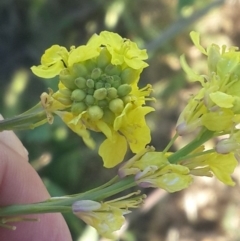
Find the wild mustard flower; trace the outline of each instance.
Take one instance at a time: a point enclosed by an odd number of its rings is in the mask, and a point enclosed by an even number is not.
[[[177,125],[177,131],[181,135],[192,131],[197,128],[205,128],[214,132],[219,132],[223,131],[226,133],[230,133],[233,128],[240,122],[240,67],[240,53],[237,47],[232,47],[228,48],[225,46],[220,47],[215,44],[210,45],[206,50],[200,44],[200,39],[199,34],[195,32],[191,32],[191,37],[195,45],[203,54],[207,56],[208,70],[208,75],[198,75],[189,67],[183,56],[181,59],[182,66],[191,81],[199,81],[202,87],[198,94],[192,97],[180,116]]]
[[[161,188],[169,192],[175,192],[187,188],[192,182],[192,177],[188,168],[184,166],[176,164],[170,164],[167,158],[167,155],[161,152],[157,152],[149,150],[150,151],[144,154],[139,158],[130,159],[130,161],[125,163],[120,167],[119,172],[119,177],[124,177],[130,175],[135,175],[135,180],[137,184],[141,187],[146,188],[150,187],[157,188]]]
[[[111,239],[115,237],[113,233],[121,228],[125,221],[124,215],[125,215],[131,212],[128,208],[138,208],[143,201],[145,197],[144,195],[132,198],[129,198],[134,195],[139,194],[139,192],[135,192],[123,197],[109,201],[103,202],[98,202],[90,200],[84,200],[76,201],[72,206],[73,213],[82,220],[89,225],[95,228],[101,236]]]
[[[144,61],[148,58],[146,50],[140,50],[136,44],[128,39],[123,38],[115,33],[103,31],[99,35],[95,34],[91,37],[87,44],[77,47],[72,46],[69,51],[64,47],[58,45],[54,45],[45,51],[41,59],[41,65],[32,67],[33,74],[43,78],[50,78],[58,76],[59,80],[58,90],[54,93],[44,93],[42,97],[45,108],[49,119],[52,121],[53,114],[60,116],[63,121],[75,132],[82,137],[84,141],[89,147],[94,148],[94,142],[90,136],[89,130],[97,132],[102,132],[106,137],[99,149],[99,154],[103,159],[105,167],[113,167],[122,161],[126,153],[128,144],[133,152],[136,153],[143,149],[150,141],[150,131],[144,116],[155,109],[145,106],[145,101],[150,99],[149,96],[152,90],[151,84],[139,90],[138,83],[142,70],[149,65]]]
[[[237,160],[232,152],[230,152],[227,154],[220,154],[216,152],[212,152],[214,153],[206,153],[206,154],[194,157],[187,160],[181,161],[180,164],[189,168],[190,172],[192,175],[201,176],[207,176],[211,177],[214,175],[222,182],[228,185],[233,186],[235,185],[234,181],[232,180],[231,175],[238,164]]]

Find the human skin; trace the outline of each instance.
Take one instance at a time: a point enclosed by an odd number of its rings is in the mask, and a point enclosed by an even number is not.
[[[25,204],[43,201],[50,197],[41,179],[36,172],[28,162],[28,153],[20,141],[14,133],[10,131],[0,132],[0,207],[3,206],[17,204]],[[27,217],[38,218],[40,220],[36,222],[24,222],[8,223],[17,227],[15,231],[0,227],[0,240],[3,241],[59,241],[71,241],[72,239],[68,228],[61,214],[56,213],[54,214],[36,214]]]

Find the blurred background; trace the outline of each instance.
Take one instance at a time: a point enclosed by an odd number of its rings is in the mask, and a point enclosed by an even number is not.
[[[45,50],[55,43],[68,48],[72,45],[84,45],[92,34],[105,30],[116,32],[122,36],[137,42],[140,48],[147,48],[149,55],[149,67],[143,71],[140,82],[141,87],[151,82],[154,89],[154,96],[158,102],[150,104],[156,108],[156,112],[149,114],[147,119],[152,131],[152,144],[160,151],[165,147],[174,132],[175,124],[179,114],[184,107],[190,95],[199,89],[198,84],[189,84],[185,75],[181,69],[179,61],[180,55],[185,54],[190,65],[197,71],[203,74],[207,72],[205,59],[193,45],[189,36],[190,31],[194,30],[200,32],[203,46],[207,46],[212,43],[240,46],[240,0],[219,0],[215,1],[205,0],[200,1],[194,0],[67,0],[0,0],[0,112],[5,118],[17,115],[39,102],[39,95],[49,87],[56,89],[57,79],[50,81],[38,78],[31,73],[30,66],[40,64],[40,58]],[[127,221],[125,227],[119,234],[119,240],[130,241],[240,241],[240,197],[239,193],[240,173],[238,168],[233,176],[236,182],[236,187],[227,187],[213,178],[199,178],[189,189],[173,194],[168,194],[162,190],[147,190],[148,198],[142,208],[127,216]],[[56,117],[54,122],[51,126],[47,124],[34,130],[17,132],[17,134],[28,150],[30,162],[39,173],[52,196],[58,196],[83,192],[109,180],[116,174],[116,169],[106,169],[102,167],[102,162],[96,151],[89,150],[78,136],[71,131]],[[84,223],[70,214],[65,216],[74,241],[99,240],[94,230],[86,227]],[[175,147],[184,145],[184,141],[180,140]],[[101,139],[97,135],[93,135],[97,142]]]

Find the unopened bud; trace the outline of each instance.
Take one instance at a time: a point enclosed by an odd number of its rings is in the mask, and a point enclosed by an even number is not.
[[[127,68],[123,70],[121,74],[122,83],[131,84],[137,81],[139,77],[139,72],[130,68]]]
[[[114,99],[109,102],[109,109],[113,112],[117,114],[121,113],[124,108],[124,104],[122,100],[118,98]]]
[[[100,54],[97,59],[97,66],[101,68],[105,68],[110,62],[111,60],[111,56],[106,48],[105,47],[101,50]]]
[[[72,206],[72,209],[74,213],[81,212],[89,212],[97,210],[101,208],[101,204],[95,201],[89,200],[81,200],[74,202]]]
[[[67,88],[71,90],[75,89],[76,88],[76,84],[75,86],[73,75],[72,77],[66,69],[64,69],[60,72],[59,77],[59,78],[63,85]]]
[[[101,75],[102,71],[100,68],[97,68],[93,69],[93,70],[91,74],[91,78],[94,80],[98,79]]]
[[[117,92],[117,90],[115,88],[111,87],[112,88],[108,88],[107,91],[107,97],[111,99],[114,99],[118,97]]]
[[[105,69],[105,73],[109,75],[119,75],[121,73],[121,69],[120,66],[114,66],[116,65],[109,64]]]
[[[84,91],[80,89],[76,89],[72,92],[71,97],[71,99],[75,101],[82,101],[86,96],[86,95],[85,91]]]
[[[78,88],[83,89],[87,87],[86,84],[86,79],[82,77],[79,77],[74,80],[75,84]]]
[[[132,90],[132,87],[131,86],[127,84],[122,84],[124,85],[120,85],[117,90],[118,95],[121,97],[128,95]]]
[[[95,99],[92,95],[88,94],[89,95],[86,95],[85,99],[85,103],[89,106],[93,105],[95,103]]]
[[[107,90],[105,88],[101,88],[96,90],[95,91],[93,95],[93,97],[97,100],[102,100],[106,98],[107,94]]]
[[[103,88],[104,87],[104,83],[100,81],[99,81],[95,83],[95,88],[98,89]]]
[[[71,71],[74,76],[75,74],[75,77],[84,77],[88,74],[88,70],[87,69],[83,64],[79,63],[75,63],[71,68]]]
[[[216,145],[215,149],[217,153],[224,154],[228,154],[228,153],[236,151],[240,146],[237,142],[227,138],[228,139],[223,139],[219,141]]]
[[[108,101],[105,99],[101,100],[98,101],[98,106],[102,108],[104,108],[108,106]]]
[[[87,109],[87,107],[85,103],[81,102],[76,102],[72,104],[71,111],[74,115],[78,115],[80,114]]]
[[[88,88],[94,88],[94,80],[92,79],[87,79],[86,84]]]
[[[88,108],[88,113],[90,118],[94,121],[96,121],[102,118],[104,113],[103,114],[103,110],[98,106],[92,106]]]

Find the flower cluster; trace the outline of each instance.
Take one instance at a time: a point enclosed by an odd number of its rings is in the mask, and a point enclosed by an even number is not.
[[[205,128],[216,133],[234,133],[236,131],[236,125],[240,123],[240,91],[239,93],[240,85],[240,53],[236,47],[227,48],[226,46],[220,47],[214,44],[210,45],[206,50],[200,45],[199,34],[195,32],[191,32],[191,37],[195,45],[207,58],[208,68],[209,72],[207,76],[196,74],[187,64],[183,56],[181,59],[182,66],[191,81],[198,81],[201,83],[202,87],[198,94],[192,97],[180,116],[177,125],[177,130],[180,135],[183,135],[192,131],[198,128]]]
[[[135,182],[141,187],[146,188],[150,187],[157,188],[161,188],[169,192],[175,192],[187,188],[192,182],[192,177],[188,168],[182,165],[176,164],[172,164],[167,160],[167,155],[162,152],[155,152],[153,147],[147,147],[145,150],[139,153],[127,162],[122,165],[119,170],[119,176],[122,178],[129,175],[135,175]]]
[[[34,74],[40,77],[47,78],[58,76],[59,80],[58,89],[54,94],[51,90],[50,94],[44,93],[41,97],[41,101],[47,113],[48,119],[52,122],[54,114],[58,115],[71,129],[83,138],[83,140],[89,147],[94,148],[95,144],[90,136],[89,131],[102,132],[106,137],[99,149],[99,153],[104,162],[104,166],[109,168],[114,166],[122,161],[127,150],[127,144],[129,144],[131,150],[136,153],[145,147],[150,141],[150,131],[145,121],[145,115],[154,110],[152,107],[145,106],[145,101],[152,99],[148,97],[152,91],[151,84],[139,90],[138,83],[142,70],[149,65],[143,61],[147,59],[146,50],[140,50],[135,43],[121,37],[117,34],[105,31],[102,31],[99,35],[95,34],[91,37],[87,44],[76,48],[72,46],[69,52],[65,47],[54,45],[45,51],[41,59],[41,65],[31,67]]]

